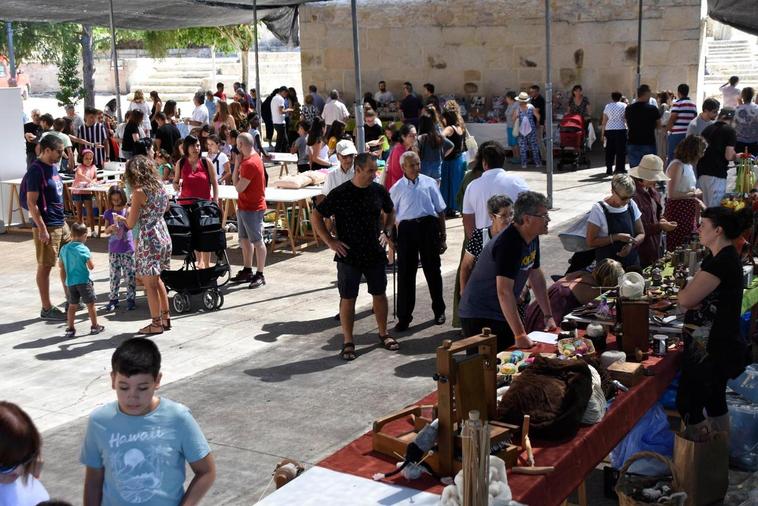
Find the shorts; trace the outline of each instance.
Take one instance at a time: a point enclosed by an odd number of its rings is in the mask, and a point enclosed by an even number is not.
[[[94,196],[90,193],[83,193],[79,194],[73,193],[71,195],[72,201],[77,202],[82,202],[91,201],[93,197]]]
[[[68,293],[67,302],[71,305],[78,305],[80,301],[87,305],[95,303],[96,299],[93,282],[91,280],[87,283],[68,286]]]
[[[265,211],[253,211],[237,210],[238,231],[239,230],[238,236],[240,241],[246,239],[253,243],[261,242],[263,237],[262,233],[263,225],[263,220]]]
[[[39,239],[39,229],[36,227],[33,228],[33,237],[35,248],[36,257],[38,265],[49,267],[53,267],[57,264],[60,247],[71,241],[69,226],[65,224],[57,227],[46,227],[50,236],[50,240],[47,244],[43,244]]]
[[[513,128],[511,127],[507,127],[507,145],[512,148],[518,146],[518,142],[517,138],[513,135]]]
[[[372,295],[381,295],[385,294],[387,283],[387,278],[384,264],[377,264],[376,266],[362,267],[355,266],[341,262],[337,262],[337,268],[338,278],[337,283],[339,294],[342,299],[353,299],[357,298],[361,277],[365,276],[368,288],[368,292]]]

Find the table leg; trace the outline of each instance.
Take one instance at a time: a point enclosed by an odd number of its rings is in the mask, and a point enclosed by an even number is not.
[[[295,244],[295,239],[297,219],[297,215],[296,210],[298,207],[298,203],[290,203],[289,213],[287,217],[288,231],[289,240],[291,247],[293,256],[297,256],[297,252]]]
[[[225,199],[223,205],[222,210],[223,208],[222,215],[222,224],[221,222],[222,229],[224,229],[227,221],[229,212],[232,204],[230,199]]]
[[[281,215],[282,209],[283,204],[281,202],[277,202],[275,207],[274,224],[272,235],[272,240],[270,246],[269,252],[272,253],[274,252],[276,243],[278,228],[279,230],[279,220]]]
[[[13,214],[14,206],[14,201],[19,201],[19,207],[20,205],[20,200],[18,197],[18,193],[16,189],[16,185],[11,185],[10,191],[9,204],[8,216],[6,222],[9,227],[12,223]]]

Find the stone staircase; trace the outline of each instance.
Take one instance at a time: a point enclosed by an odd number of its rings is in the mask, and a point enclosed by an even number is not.
[[[758,46],[754,40],[719,40],[707,39],[706,44],[707,49],[706,56],[706,69],[707,73],[704,79],[705,97],[721,98],[720,86],[727,82],[730,76],[735,75],[741,78],[738,87],[742,88],[748,86],[758,89]]]
[[[192,102],[193,97],[196,92],[202,89],[203,80],[213,76],[212,60],[208,58],[168,58],[161,60],[153,60],[149,66],[132,77],[129,83],[130,92],[141,88],[146,96],[153,90],[157,91],[163,100],[174,100],[180,103]],[[217,68],[224,60],[216,58]],[[232,59],[228,61],[237,61]]]

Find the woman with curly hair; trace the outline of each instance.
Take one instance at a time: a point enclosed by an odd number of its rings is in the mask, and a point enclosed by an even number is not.
[[[137,332],[145,335],[160,334],[171,328],[167,291],[160,277],[160,271],[170,269],[170,264],[172,243],[163,217],[168,208],[168,196],[162,184],[153,161],[142,155],[137,155],[127,164],[124,176],[125,181],[132,190],[131,206],[127,217],[116,217],[124,222],[129,230],[139,225],[139,240],[135,247],[136,275],[141,278],[145,288],[152,321]]]
[[[696,187],[696,174],[694,168],[702,157],[705,149],[705,142],[702,137],[690,135],[680,142],[674,150],[674,159],[670,161],[665,173],[668,177],[665,207],[663,218],[670,222],[676,222],[678,227],[667,233],[666,240],[666,250],[672,251],[689,240],[693,233],[697,232],[702,206],[702,191]]]
[[[241,104],[235,101],[229,104],[229,111],[231,116],[235,123],[237,129],[240,133],[248,130],[249,125],[247,120],[246,115],[243,111]]]

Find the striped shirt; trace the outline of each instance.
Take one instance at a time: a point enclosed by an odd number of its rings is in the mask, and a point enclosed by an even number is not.
[[[677,118],[671,130],[671,134],[686,134],[689,124],[697,115],[697,106],[688,98],[682,98],[674,102],[671,109],[671,114],[677,114]]]
[[[106,147],[108,143],[107,133],[105,127],[102,123],[96,123],[91,126],[84,125],[79,128],[78,137],[88,142],[94,143],[103,146],[96,148],[91,148],[94,152],[94,163],[97,167],[102,168],[105,161],[107,161]]]

